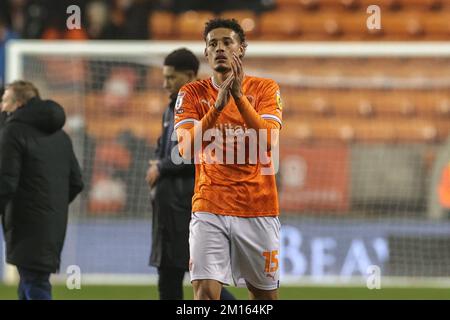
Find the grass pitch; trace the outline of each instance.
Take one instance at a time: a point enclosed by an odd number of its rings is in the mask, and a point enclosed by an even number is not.
[[[395,300],[399,299],[414,300],[418,299],[423,300],[427,299],[440,300],[450,300],[450,288],[385,288],[370,290],[366,288],[358,287],[282,287],[280,290],[280,299],[289,300],[364,300],[379,300],[377,299]],[[154,300],[158,299],[158,293],[155,285],[143,286],[89,285],[82,286],[80,290],[70,290],[62,285],[55,285],[53,288],[53,298],[56,300]],[[0,300],[13,299],[17,299],[16,286],[8,286],[0,284]],[[228,289],[240,300],[248,299],[247,290],[244,288],[238,288],[232,287]],[[187,285],[184,289],[185,299],[189,300],[193,299],[192,288]]]

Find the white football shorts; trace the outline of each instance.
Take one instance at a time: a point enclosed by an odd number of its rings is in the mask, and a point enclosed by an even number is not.
[[[241,217],[220,215],[203,212],[194,212],[191,217],[189,242],[190,248],[190,273],[191,281],[196,280],[209,279],[218,281],[229,286],[233,281],[236,286],[245,286],[246,282],[258,289],[265,290],[272,290],[279,287],[279,275],[280,223],[278,217]]]

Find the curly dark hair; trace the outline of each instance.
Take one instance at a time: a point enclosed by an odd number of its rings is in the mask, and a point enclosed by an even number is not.
[[[227,28],[232,30],[238,34],[241,43],[244,44],[246,43],[246,40],[244,31],[236,19],[231,19],[215,18],[206,22],[203,35],[205,41],[208,34],[211,30],[219,28]]]

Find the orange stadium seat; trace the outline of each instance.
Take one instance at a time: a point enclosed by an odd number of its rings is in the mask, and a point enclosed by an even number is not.
[[[399,1],[404,8],[410,8],[415,7],[419,8],[434,9],[442,7],[445,2],[448,2],[445,0],[399,0]]]
[[[450,93],[431,91],[414,91],[410,90],[398,91],[374,90],[333,90],[318,89],[314,90],[283,90],[283,98],[289,107],[289,115],[309,118],[326,117],[330,116],[337,117],[373,117],[389,119],[394,118],[405,118],[417,117],[423,119],[433,119],[438,120],[450,114]]]
[[[154,66],[156,67],[151,67],[147,69],[146,83],[146,87],[149,88],[159,89],[163,90],[163,81],[162,66]]]
[[[424,24],[425,31],[427,34],[427,38],[448,39],[450,38],[450,12],[438,11],[434,12],[430,11],[425,13],[423,22]]]
[[[287,131],[284,136],[288,135],[303,139],[306,137],[311,140],[354,142],[359,142],[410,143],[423,142],[427,143],[442,142],[447,138],[450,132],[449,120],[444,120],[434,121],[418,119],[374,119],[338,118],[336,119],[315,119],[314,121],[302,120],[296,121],[293,119],[285,122],[284,130]],[[294,128],[286,130],[292,124]]]
[[[421,9],[435,9],[441,7],[445,0],[375,0],[377,1],[371,0],[357,0],[358,4],[363,8],[366,8],[371,5],[378,5],[382,9],[408,9],[412,8]]]
[[[332,33],[329,26],[324,25],[326,32],[331,35],[339,35],[346,39],[351,40],[363,40],[367,38],[372,33],[367,27],[367,19],[368,15],[364,11],[349,11],[343,12],[336,17],[336,13],[332,15],[334,20],[335,20],[337,32]],[[329,19],[332,17],[326,17]]]
[[[401,0],[379,0],[375,1],[371,0],[277,0],[277,6],[283,9],[288,8],[292,9],[301,7],[300,8],[308,10],[317,9],[347,9],[366,8],[370,5],[374,5],[375,4],[379,6],[383,9],[392,9],[401,6]],[[428,1],[434,1],[432,0],[425,0]],[[415,0],[420,1],[422,0]]]
[[[417,10],[411,10],[391,11],[383,13],[381,17],[381,30],[369,30],[366,25],[368,15],[362,11],[355,12],[351,11],[339,12],[341,11],[328,11],[320,10],[309,14],[303,13],[299,14],[300,28],[302,35],[305,39],[325,39],[330,38],[352,40],[362,40],[379,39],[379,35],[388,40],[404,40],[421,38],[425,38],[430,40],[437,39],[448,39],[450,36],[450,14],[439,11],[433,11],[421,12]]]
[[[397,11],[389,11],[381,13],[381,29],[369,29],[367,26],[367,21],[368,15],[364,12],[359,12],[352,15],[351,13],[346,13],[343,23],[344,34],[351,36],[347,38],[356,37],[361,40],[407,40],[414,39],[425,35],[425,27],[423,21],[423,17],[415,11],[406,12],[402,10]]]
[[[157,121],[160,121],[160,116],[167,104],[167,95],[162,91],[157,91],[140,93],[136,92],[128,103],[124,112],[128,116],[135,116],[147,121],[148,121],[156,117]],[[105,117],[113,119],[124,116],[122,115],[109,114],[105,109],[104,95],[102,93],[88,94],[85,99],[85,114],[88,119],[92,118]]]
[[[375,1],[371,0],[358,0],[358,5],[359,3],[360,7],[365,9],[371,5],[377,5],[383,10],[391,10],[401,8],[401,0],[379,0]]]
[[[414,106],[415,110],[415,116],[421,119],[439,120],[446,116],[445,105],[444,101],[449,101],[450,96],[450,92],[444,92],[442,93],[434,91],[417,91],[409,92],[405,91],[404,93],[400,93],[397,95],[404,100],[406,99],[411,102]],[[404,109],[400,111],[404,113]],[[400,107],[404,108],[404,105]],[[440,108],[442,105],[442,109]],[[388,97],[384,98],[387,99]]]
[[[114,139],[121,131],[130,130],[137,136],[146,139],[150,144],[154,144],[161,133],[161,121],[149,121],[140,117],[134,117],[130,116],[126,117],[113,119],[109,118],[107,119],[100,117],[91,117],[87,119],[87,129],[90,134],[96,138],[109,140]]]
[[[370,119],[366,120],[356,120],[351,118],[349,119],[343,119],[339,121],[337,125],[340,127],[341,132],[346,132],[343,130],[347,129],[351,135],[347,133],[347,140],[350,142],[392,142],[395,138],[395,131],[393,126],[388,124],[384,121],[378,121]]]
[[[319,0],[298,0],[298,1],[302,6],[303,8],[308,9],[315,9],[319,7],[321,1]]]
[[[101,106],[103,105],[102,101],[102,97],[101,94],[91,93],[92,94],[88,94],[85,98],[85,114],[87,118],[101,116],[104,112]]]
[[[331,9],[329,8],[338,9],[353,9],[357,7],[358,5],[358,0],[320,0],[316,2],[318,2],[318,6],[320,6],[320,8],[324,8]],[[309,1],[302,1],[307,3]]]
[[[358,0],[340,0],[338,1],[344,8],[349,9],[353,9],[357,8],[359,4]],[[326,1],[323,2],[330,2],[330,0]]]
[[[149,33],[153,39],[171,39],[174,34],[173,24],[175,20],[175,15],[169,12],[165,11],[155,11],[150,13],[148,20]]]
[[[369,143],[374,142],[395,143],[400,142],[404,143],[415,142],[432,142],[443,141],[448,135],[450,130],[448,122],[436,122],[421,120],[414,120],[402,119],[393,120],[379,119],[381,120],[369,119],[341,118],[307,120],[307,119],[292,119],[286,119],[283,131],[283,138],[327,142],[360,142]]]
[[[350,107],[346,107],[344,104],[340,104],[338,110],[343,114],[348,114],[350,110],[356,115],[364,117],[373,117],[389,119],[393,117],[398,117],[402,118],[416,115],[416,106],[410,98],[397,96],[392,94],[388,91],[375,91],[370,94],[360,94],[356,93],[354,97],[355,102],[352,106],[349,102]],[[352,90],[346,95],[346,99],[352,99]],[[352,110],[354,108],[357,110]],[[342,99],[336,98],[340,100]]]
[[[361,11],[347,11],[331,10],[327,9],[310,12],[301,12],[297,14],[297,18],[299,21],[299,26],[302,40],[338,40],[343,39],[352,40],[357,40],[362,38],[368,34],[366,23],[367,15]]]
[[[177,39],[200,40],[202,39],[204,27],[206,22],[214,17],[214,13],[203,11],[189,11],[179,14],[175,24],[176,35]]]
[[[415,120],[416,121],[408,121],[404,122],[396,123],[396,135],[397,141],[402,142],[434,142],[442,139],[442,135],[440,136],[438,129],[433,123]]]
[[[297,9],[312,10],[324,8],[331,8],[335,9],[342,8],[351,8],[359,1],[355,0],[276,0],[277,7],[281,9]]]
[[[378,117],[385,117],[386,119],[393,116],[410,117],[414,117],[418,116],[419,103],[414,98],[412,94],[410,96],[406,96],[391,94],[380,94],[375,101],[376,105],[375,111]]]
[[[324,9],[352,9],[357,7],[358,5],[358,0],[297,0],[296,2],[300,4],[302,8],[307,10]],[[288,2],[290,1],[288,0],[282,0]],[[296,0],[291,0],[292,3]]]
[[[277,9],[278,8],[282,10],[285,9],[296,9],[300,7],[302,2],[301,0],[276,0]]]
[[[133,114],[138,115],[144,117],[155,117],[159,120],[163,112],[169,101],[167,95],[161,90],[159,91],[155,91],[135,94],[131,102],[131,106]]]
[[[377,92],[372,92],[372,98],[375,103],[375,111],[379,117],[386,117],[386,118],[399,116],[402,117],[416,117],[420,119],[434,120],[440,120],[445,114],[445,101],[449,101],[450,93],[440,93],[433,91],[396,91],[383,94],[381,91],[376,97]],[[441,105],[443,109],[439,109]]]
[[[447,114],[446,118],[440,119],[434,122],[433,122],[436,127],[438,131],[438,141],[445,141],[449,136],[450,138],[450,120],[448,114]]]
[[[271,12],[267,12],[262,14],[260,18],[259,25],[259,31],[261,39],[270,40],[288,40],[293,38],[297,36],[300,32],[299,25],[299,16],[297,12],[293,11],[275,11]]]
[[[290,109],[290,113],[293,115],[297,115],[307,117],[325,117],[334,114],[334,108],[332,104],[328,98],[321,92],[314,94],[302,91],[293,91],[287,92],[286,89],[283,93],[283,98]]]
[[[290,137],[305,140],[328,142],[341,142],[345,143],[352,142],[393,142],[395,139],[395,127],[380,121],[368,120],[364,121],[351,118],[347,119],[336,119],[316,119],[313,121],[303,120],[301,119],[297,120],[291,119],[285,122],[283,137]]]
[[[439,116],[450,117],[450,99],[448,98],[440,98],[437,102],[435,106],[435,109]]]
[[[257,19],[256,15],[253,11],[247,10],[238,10],[234,11],[226,11],[222,12],[220,16],[224,18],[233,18],[237,20],[241,25],[246,35],[249,39],[252,39],[257,33]]]
[[[298,139],[306,141],[323,141],[342,142],[346,142],[340,138],[339,133],[338,127],[329,121],[310,121],[290,119],[286,120],[281,134],[283,139]]]
[[[438,14],[424,13],[414,10],[403,10],[398,12],[388,12],[382,15],[381,22],[382,27],[381,32],[383,35],[391,40],[397,40],[420,39],[427,37],[432,37],[433,35],[427,33],[425,21],[428,19],[432,19],[438,16]]]
[[[444,40],[450,38],[450,12],[443,10],[424,11],[417,9],[409,9],[383,12],[381,16],[381,30],[369,30],[366,25],[368,16],[365,10],[333,10],[328,7],[313,11],[291,10],[279,10],[265,13],[260,16],[260,39],[268,39],[293,40],[297,39],[306,40],[376,40],[380,39],[389,40],[412,40],[416,39],[435,40]]]
[[[356,116],[369,118],[374,117],[392,116],[391,104],[385,108],[390,111],[385,114],[380,112],[378,101],[373,97],[369,95],[362,94],[358,95],[357,92],[353,98],[354,102],[351,104],[352,96],[352,91],[349,91],[344,99],[337,97],[336,100],[339,101],[348,101],[348,103],[342,102],[338,104],[337,109],[337,113],[344,115],[352,115]],[[379,94],[382,95],[386,93],[380,92]]]
[[[78,93],[73,92],[71,93],[66,93],[55,91],[56,92],[52,94],[51,99],[55,101],[61,105],[64,109],[67,114],[71,114],[80,112],[80,105],[84,100],[84,98]]]
[[[234,17],[240,22],[250,38],[258,37],[262,40],[376,40],[412,40],[416,39],[435,40],[445,40],[450,38],[450,12],[441,8],[442,1],[436,0],[379,0],[375,3],[380,6],[382,10],[381,20],[382,30],[368,30],[366,24],[368,16],[365,9],[374,1],[363,0],[281,0],[278,5],[278,10],[261,13],[259,17],[253,12],[248,10],[236,11],[226,11],[221,15],[225,17]],[[200,11],[189,11],[176,16],[171,13],[163,11],[155,11],[149,15],[149,29],[154,39],[198,39],[202,32],[205,22],[214,16],[212,12]],[[336,10],[339,8],[359,8],[356,10]],[[310,8],[316,8],[319,10],[304,10]],[[396,10],[384,10],[389,7]],[[437,10],[423,10],[428,8]]]
[[[320,40],[324,40],[329,39],[333,37],[337,37],[342,34],[341,19],[340,20],[341,14],[337,11],[329,11],[325,13],[321,10],[310,13],[303,13],[298,17],[300,26],[300,30],[302,34],[302,39],[308,40],[315,39]]]

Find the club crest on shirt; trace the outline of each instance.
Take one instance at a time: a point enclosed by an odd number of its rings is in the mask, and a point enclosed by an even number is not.
[[[175,109],[176,113],[176,114],[180,114],[184,112],[183,108],[182,107],[183,100],[185,95],[185,92],[179,92],[177,98],[174,109]]]
[[[283,105],[280,92],[281,91],[277,90],[276,95],[276,99],[277,105],[279,110],[282,111],[283,107]]]

